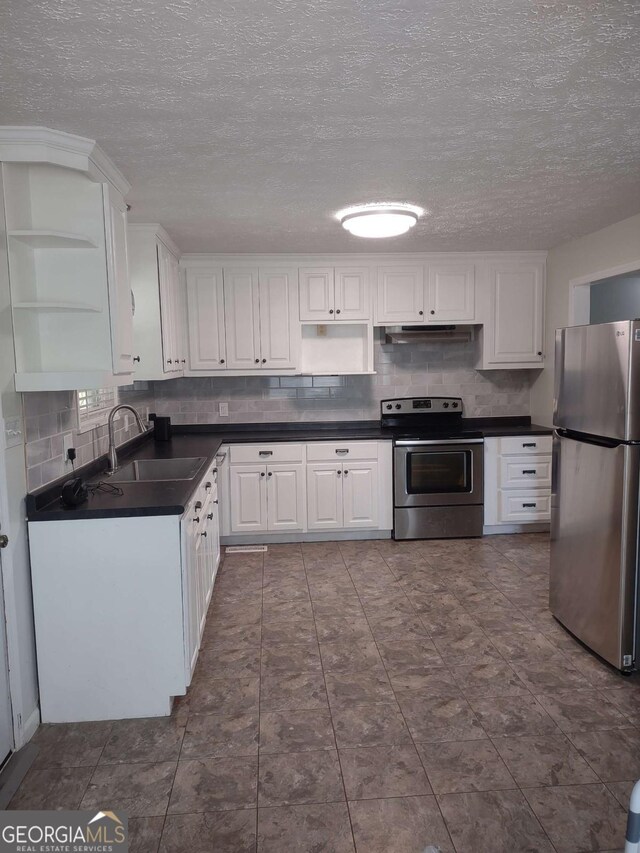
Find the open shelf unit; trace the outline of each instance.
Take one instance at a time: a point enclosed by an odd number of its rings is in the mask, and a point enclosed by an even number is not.
[[[302,374],[325,375],[373,374],[373,328],[368,321],[349,323],[342,322],[321,324],[303,323],[301,329],[301,357],[300,362]]]
[[[69,374],[103,377],[111,365],[111,347],[109,323],[105,323],[104,314],[110,312],[106,265],[105,206],[103,185],[79,171],[45,163],[2,163],[12,311],[16,345],[16,385],[21,390],[69,388]]]

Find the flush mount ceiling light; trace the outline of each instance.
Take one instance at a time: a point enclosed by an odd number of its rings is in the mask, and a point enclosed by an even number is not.
[[[408,232],[416,223],[419,217],[425,213],[423,209],[415,205],[400,203],[376,203],[355,206],[339,211],[336,215],[345,229],[355,236],[366,238],[383,238],[397,236]]]

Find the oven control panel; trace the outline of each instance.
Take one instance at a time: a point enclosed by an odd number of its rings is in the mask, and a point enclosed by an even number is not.
[[[420,415],[438,413],[460,414],[463,410],[462,399],[453,397],[421,397],[417,398],[404,398],[381,401],[381,413],[383,417],[393,414],[409,415],[413,414]]]

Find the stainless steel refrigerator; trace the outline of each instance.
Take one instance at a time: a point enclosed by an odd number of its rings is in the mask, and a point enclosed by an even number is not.
[[[640,457],[640,320],[563,328],[556,333],[550,592],[550,608],[555,617],[572,633],[596,653],[620,670],[633,670],[638,658],[638,557]]]

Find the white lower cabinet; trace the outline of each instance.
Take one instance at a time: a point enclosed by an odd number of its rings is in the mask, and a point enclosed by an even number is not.
[[[304,530],[304,470],[302,464],[293,463],[268,465],[252,464],[232,464],[230,468],[231,532],[237,533],[262,532],[284,530]]]
[[[173,696],[185,694],[198,656],[205,619],[219,563],[217,483],[211,466],[198,486],[182,517],[174,515],[29,522],[32,584],[42,723],[57,723],[169,715]],[[61,563],[55,555],[66,555]]]
[[[546,523],[550,522],[551,486],[551,435],[522,435],[497,438],[485,438],[485,471],[484,475],[485,497],[485,533],[500,532],[502,525],[520,525]]]
[[[377,528],[379,523],[378,502],[379,485],[378,480],[378,461],[348,463],[344,464],[342,481],[343,491],[343,525],[345,529],[356,528]]]
[[[302,540],[304,533],[392,530],[392,476],[391,443],[387,441],[362,441],[342,442],[310,442],[305,445],[285,442],[258,445],[240,444],[231,446],[226,452],[230,460],[221,483],[222,501],[229,507],[221,532],[223,539],[254,541],[277,541],[277,533],[291,534]],[[223,497],[226,489],[228,501]]]
[[[378,527],[378,495],[379,489],[377,460],[368,462],[310,463],[307,467],[308,530],[316,530],[366,528],[372,529]]]
[[[343,513],[342,463],[315,463],[307,465],[307,486],[308,530],[334,530],[342,527]]]

